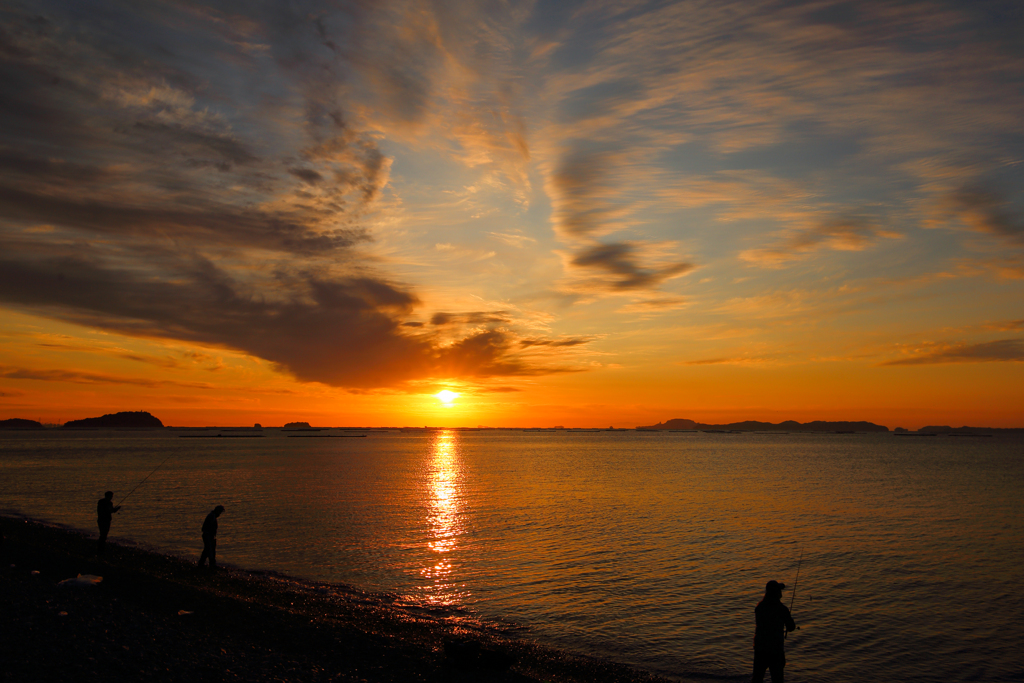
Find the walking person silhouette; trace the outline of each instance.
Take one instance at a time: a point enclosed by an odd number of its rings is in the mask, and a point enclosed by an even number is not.
[[[120,505],[114,506],[112,502],[113,495],[113,491],[106,491],[103,498],[97,502],[97,521],[100,533],[97,543],[97,555],[102,556],[105,551],[105,545],[109,532],[112,520],[112,514],[117,512],[121,509]]]
[[[202,567],[208,558],[210,569],[216,569],[216,536],[218,528],[218,523],[217,518],[224,512],[225,508],[221,505],[217,505],[206,517],[202,527],[202,535],[204,546],[198,565]]]
[[[785,634],[797,628],[788,608],[780,601],[786,584],[772,580],[767,582],[764,596],[755,609],[754,661],[752,683],[763,683],[766,671],[770,670],[772,683],[784,683],[785,651],[784,646]]]

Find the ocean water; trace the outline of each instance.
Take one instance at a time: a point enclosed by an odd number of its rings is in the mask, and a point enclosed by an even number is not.
[[[610,659],[672,677],[728,681],[749,681],[754,608],[768,579],[785,581],[799,629],[787,639],[787,680],[798,682],[899,681],[903,682],[1024,681],[1024,440],[1013,438],[894,437],[888,434],[758,434],[480,431],[372,432],[365,438],[290,438],[294,433],[265,429],[263,438],[182,438],[190,432],[82,432],[0,433],[0,510],[95,532],[95,504],[106,488],[115,490],[115,502],[163,463],[128,499],[114,519],[110,540],[130,540],[172,553],[198,557],[202,519],[217,503],[226,506],[217,541],[220,562],[395,593],[411,603],[506,626],[547,645]]]

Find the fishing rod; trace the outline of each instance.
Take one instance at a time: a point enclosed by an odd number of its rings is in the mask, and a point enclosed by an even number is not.
[[[795,596],[799,578],[801,566],[802,564],[803,550],[801,550],[801,554],[798,563],[798,568],[796,577],[794,582],[793,589],[791,597],[791,603],[789,607],[790,613],[792,613],[792,608],[795,600]],[[784,639],[787,639],[789,631],[787,630],[784,635]]]
[[[173,454],[169,455],[155,468],[137,485],[127,494],[125,495],[117,505],[119,506],[146,481],[169,459],[174,455]]]

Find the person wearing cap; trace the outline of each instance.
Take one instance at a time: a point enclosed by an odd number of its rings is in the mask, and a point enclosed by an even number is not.
[[[770,670],[772,683],[783,683],[784,679],[785,656],[784,643],[786,633],[795,630],[796,626],[788,608],[782,602],[782,595],[786,584],[772,580],[767,582],[764,596],[755,609],[754,662],[752,683],[763,683],[766,671]]]
[[[198,565],[202,567],[208,557],[210,569],[216,569],[216,535],[218,527],[218,523],[217,518],[224,512],[225,508],[221,505],[217,505],[206,517],[202,527],[202,535],[204,546]]]
[[[97,555],[102,556],[105,550],[105,545],[110,529],[112,521],[112,515],[120,510],[122,506],[114,506],[112,502],[113,495],[113,491],[106,491],[103,498],[98,501],[97,506],[97,521],[100,533],[97,543]]]

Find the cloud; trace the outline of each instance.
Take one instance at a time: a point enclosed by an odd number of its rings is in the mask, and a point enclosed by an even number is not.
[[[1024,362],[1024,339],[1012,338],[981,343],[939,344],[925,344],[904,350],[906,357],[882,363],[883,366],[906,365],[924,365],[954,363],[1009,362]]]
[[[39,342],[34,345],[41,348],[52,348],[70,351],[75,351],[93,353],[99,353],[113,357],[147,364],[169,369],[177,369],[181,367],[181,362],[177,359],[170,356],[157,356],[136,354],[117,349],[106,349],[94,346],[46,343],[47,342]]]
[[[187,31],[180,16],[163,25],[168,17],[118,8],[102,23],[73,20],[56,3],[46,17],[13,10],[8,16],[0,67],[0,97],[12,103],[0,116],[0,213],[8,225],[44,223],[91,238],[175,241],[202,248],[245,247],[307,255],[346,250],[370,237],[356,222],[386,180],[388,164],[371,138],[346,126],[335,97],[340,83],[325,87],[319,72],[304,65],[324,60],[307,54],[294,55],[289,67],[243,53],[210,35],[220,27],[192,22]],[[260,105],[217,97],[217,86],[230,90],[236,80],[249,80],[253,69],[263,70],[266,92],[274,91],[279,115],[284,109],[304,123],[299,131]],[[233,69],[230,60],[210,59],[215,68],[176,58],[176,47],[186,47],[182,54],[198,49],[240,59]],[[299,40],[299,35],[281,36],[284,42]],[[304,159],[302,168],[293,165],[295,155]],[[153,34],[160,34],[160,46],[154,45]],[[123,32],[131,24],[138,33]]]
[[[773,359],[754,357],[741,356],[739,357],[723,357],[704,359],[684,362],[683,365],[762,365],[773,362]]]
[[[86,384],[118,384],[151,387],[172,386],[203,389],[212,389],[213,385],[205,383],[185,382],[170,380],[158,380],[101,373],[97,373],[74,370],[53,370],[17,368],[0,366],[0,377],[11,379],[77,383]]]
[[[487,260],[495,257],[496,252],[492,250],[486,251],[460,247],[449,243],[436,243],[433,248],[447,259],[456,260],[465,260],[474,262]]]
[[[637,244],[621,242],[618,243],[599,244],[583,249],[575,254],[570,261],[571,266],[585,272],[598,272],[598,277],[589,279],[589,287],[609,291],[623,291],[652,289],[669,279],[680,276],[694,269],[693,264],[681,262],[651,267],[645,267],[640,264],[638,258],[640,251]]]
[[[600,242],[597,237],[630,227],[633,220],[629,217],[637,210],[637,203],[624,195],[623,178],[630,173],[632,164],[628,154],[613,147],[592,149],[579,145],[565,150],[548,184],[552,197],[555,233],[576,250],[567,262],[573,282],[570,288],[576,291],[583,289],[593,294],[617,293],[655,289],[665,281],[683,274],[694,268],[693,263],[667,262],[659,257],[656,264],[647,265],[655,246],[643,241]]]
[[[589,343],[595,339],[595,337],[576,337],[572,338],[552,339],[541,339],[537,338],[527,339],[521,339],[519,342],[520,346],[527,347],[572,347],[584,345]]]
[[[990,234],[1001,238],[1014,245],[1024,246],[1024,217],[1015,212],[1005,197],[1000,192],[976,186],[963,188],[947,195],[944,205],[948,215],[956,216],[969,228],[980,233]]]
[[[80,245],[58,250],[49,245],[28,258],[23,247],[20,261],[10,257],[18,252],[5,249],[0,262],[0,301],[78,323],[135,336],[165,338],[236,349],[271,361],[300,379],[339,386],[368,388],[401,385],[412,379],[436,376],[466,376],[535,375],[567,369],[519,356],[513,331],[474,330],[481,325],[510,323],[510,319],[500,313],[438,314],[434,324],[448,328],[445,340],[432,335],[409,336],[402,331],[401,318],[408,316],[419,303],[415,294],[379,278],[333,275],[312,270],[275,271],[267,275],[268,282],[240,280],[208,259],[167,254],[152,257],[147,267],[115,267],[100,249]]]
[[[621,192],[617,176],[612,174],[612,167],[623,160],[622,153],[609,150],[590,150],[578,148],[571,148],[564,153],[550,181],[553,196],[555,229],[557,233],[567,238],[591,237],[607,233],[619,227],[618,223],[628,215],[629,206],[612,200]]]
[[[1004,256],[996,256],[956,259],[956,269],[958,274],[964,276],[986,276],[993,277],[999,280],[1024,280],[1024,254],[1013,254],[1010,248],[1003,250]]]
[[[621,231],[661,230],[675,239],[713,251],[735,235],[754,236],[756,248],[742,252],[747,261],[778,266],[828,250],[865,250],[915,224],[919,201],[934,189],[909,164],[924,159],[966,159],[983,168],[1001,167],[1016,180],[1019,173],[1004,168],[1019,161],[1018,113],[1024,106],[1024,92],[1017,86],[1024,56],[1011,36],[1020,29],[1020,17],[1000,14],[998,29],[988,8],[962,3],[784,3],[755,1],[740,3],[594,3],[577,9],[568,22],[557,9],[539,8],[551,25],[542,62],[553,73],[545,84],[545,104],[553,113],[533,139],[534,156],[545,160],[546,185],[553,204],[555,234],[571,246]],[[809,225],[807,216],[833,216],[849,205],[865,218]],[[1019,219],[989,213],[986,230],[1014,233]],[[686,215],[674,232],[657,224],[681,206]],[[781,229],[781,239],[765,245],[763,232]],[[737,222],[726,231],[716,222]]]
[[[649,298],[641,298],[633,301],[619,309],[619,312],[628,313],[632,313],[651,314],[676,310],[687,307],[691,303],[686,297],[668,296],[654,296]]]
[[[300,3],[110,6],[100,15],[82,14],[74,3],[58,1],[41,8],[29,3],[4,5],[0,47],[0,229],[0,304],[109,331],[233,349],[267,360],[299,379],[358,389],[405,386],[412,381],[452,373],[472,377],[531,375],[566,371],[563,366],[524,352],[510,315],[453,313],[430,329],[410,319],[421,303],[415,291],[380,271],[364,251],[374,238],[371,228],[389,188],[391,161],[379,146],[382,128],[438,124],[441,99],[468,113],[450,132],[485,149],[521,184],[529,182],[513,160],[528,158],[522,127],[513,111],[514,92],[486,92],[487,70],[449,70],[449,58],[469,60],[459,41],[480,16],[448,14],[425,3]],[[465,122],[500,100],[490,124],[471,131]],[[106,381],[99,375],[78,374],[67,381]],[[442,78],[460,72],[464,91]],[[130,360],[161,364],[153,358],[124,354]]]
[[[430,324],[436,326],[447,326],[451,325],[472,326],[503,324],[511,324],[513,320],[508,311],[492,311],[488,312],[475,312],[457,313],[437,312],[431,317]]]
[[[1005,331],[1024,330],[1024,319],[1019,320],[1005,321],[996,323],[992,323],[985,326],[986,329],[1001,331]]]
[[[743,260],[764,265],[777,266],[790,261],[801,259],[814,252],[826,249],[840,251],[861,251],[873,245],[883,238],[895,239],[901,236],[897,233],[880,229],[861,221],[849,220],[837,220],[823,223],[815,227],[796,232],[775,246],[744,251],[739,255]]]
[[[521,248],[538,241],[534,238],[523,235],[494,232],[488,233],[499,241],[506,245]]]

